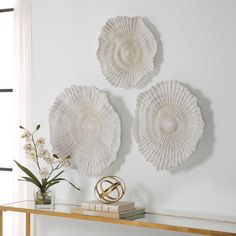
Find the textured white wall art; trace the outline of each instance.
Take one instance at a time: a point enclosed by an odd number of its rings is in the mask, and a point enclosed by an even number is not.
[[[100,62],[103,74],[112,85],[119,87],[133,87],[146,75],[154,71],[154,65],[153,61],[157,51],[157,41],[154,35],[143,21],[141,17],[113,17],[115,18],[110,18],[102,29],[99,39],[99,45],[97,53],[97,57]]]
[[[54,98],[67,87],[73,84],[77,84],[87,86],[92,85],[112,94],[110,102],[120,115],[122,123],[122,142],[118,158],[104,174],[114,174],[123,178],[128,186],[126,199],[146,207],[147,211],[176,215],[183,213],[190,217],[195,217],[236,221],[236,190],[235,186],[236,174],[235,168],[236,164],[235,152],[236,114],[236,91],[236,69],[235,62],[236,48],[235,44],[236,34],[236,6],[235,1],[189,0],[168,1],[158,0],[148,0],[110,1],[105,0],[93,1],[78,0],[74,1],[62,0],[52,0],[48,1],[32,0],[32,13],[33,30],[32,34],[33,68],[31,92],[32,96],[32,124],[41,123],[44,138],[49,139],[48,124],[48,110]],[[206,125],[203,137],[197,150],[190,161],[170,171],[158,171],[143,158],[139,157],[141,153],[131,139],[129,130],[123,131],[133,123],[133,114],[136,104],[136,98],[139,93],[151,88],[151,81],[147,84],[146,78],[138,83],[139,89],[118,89],[110,84],[102,75],[99,63],[94,53],[98,46],[97,38],[106,20],[113,16],[123,15],[134,16],[135,14],[148,17],[151,24],[155,26],[161,35],[153,28],[159,46],[159,37],[163,45],[163,59],[158,77],[151,79],[154,85],[159,81],[171,78],[190,86],[193,93],[198,97]],[[104,236],[105,227],[103,223],[81,221],[81,223],[61,218],[36,217],[35,222],[37,226],[33,236],[51,235],[64,236],[92,235]],[[75,191],[65,184],[54,188],[58,202],[68,202],[76,204],[80,201],[94,199],[93,189],[86,186],[95,186],[97,178],[77,175],[76,171],[68,169],[66,174],[70,180],[77,183],[83,191]],[[186,234],[117,225],[106,224],[106,230],[112,232],[112,236],[177,236],[194,236],[190,234]],[[31,185],[27,185],[30,190],[34,191]],[[33,194],[28,194],[29,199]],[[144,88],[145,83],[148,87]]]
[[[197,97],[191,94],[190,90],[176,81],[167,81],[163,82],[159,82],[149,90],[142,93],[138,96],[135,118],[134,129],[134,135],[140,151],[146,159],[150,162],[159,170],[166,169],[179,166],[183,162],[189,159],[194,151],[196,150],[199,140],[203,135],[205,126],[199,106]]]
[[[101,92],[94,87],[89,87],[75,86],[65,89],[62,93],[57,96],[53,105],[50,109],[49,117],[50,131],[50,138],[53,148],[53,152],[63,156],[71,155],[73,164],[77,168],[80,173],[91,175],[99,175],[105,168],[109,167],[116,158],[120,145],[121,125],[119,117],[112,107],[109,103],[106,93]]]

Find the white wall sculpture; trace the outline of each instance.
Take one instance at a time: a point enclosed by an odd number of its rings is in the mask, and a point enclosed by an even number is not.
[[[165,81],[158,83],[150,89],[140,94],[137,98],[137,102],[134,127],[134,135],[140,151],[146,159],[150,162],[159,170],[166,169],[179,166],[183,162],[189,159],[194,151],[196,150],[199,140],[203,135],[205,126],[199,106],[197,97],[191,94],[190,90],[176,81]]]
[[[115,17],[109,19],[103,28],[99,37],[99,46],[97,51],[97,55],[103,73],[109,82],[116,87],[122,87],[126,88],[133,87],[146,75],[154,71],[154,65],[153,61],[157,51],[157,42],[154,35],[143,21],[141,17]]]
[[[91,175],[99,175],[105,168],[109,167],[116,158],[120,145],[121,125],[119,117],[112,107],[109,103],[106,93],[100,91],[94,87],[91,87],[75,86],[65,89],[62,93],[57,96],[53,105],[50,109],[49,115],[50,133],[50,138],[53,148],[53,152],[63,157],[64,156],[71,155],[73,166],[77,168],[80,173]]]

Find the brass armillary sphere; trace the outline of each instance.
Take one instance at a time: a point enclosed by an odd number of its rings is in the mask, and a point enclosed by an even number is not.
[[[113,203],[118,201],[124,196],[125,192],[125,185],[124,183],[119,177],[115,176],[107,176],[100,178],[96,184],[94,189],[94,193],[96,197],[100,202],[107,203]]]

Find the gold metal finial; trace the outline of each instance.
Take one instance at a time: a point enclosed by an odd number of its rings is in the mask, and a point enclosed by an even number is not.
[[[107,203],[113,203],[118,201],[124,196],[126,188],[124,183],[123,180],[116,176],[106,176],[101,178],[97,181],[97,182],[94,189],[94,193],[96,197],[100,202]]]

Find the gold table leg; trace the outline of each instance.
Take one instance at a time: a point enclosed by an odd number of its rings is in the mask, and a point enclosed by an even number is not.
[[[30,213],[26,213],[26,236],[30,236]]]
[[[0,236],[3,236],[3,211],[0,211]]]

